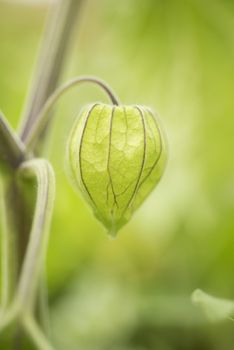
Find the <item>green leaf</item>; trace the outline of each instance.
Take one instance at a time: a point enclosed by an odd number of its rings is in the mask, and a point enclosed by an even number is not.
[[[207,317],[210,321],[215,322],[222,321],[226,319],[233,319],[234,315],[234,301],[229,300],[225,299],[221,299],[210,295],[206,293],[201,290],[198,289],[193,292],[192,296],[192,300],[194,304],[198,305],[203,311]]]
[[[128,222],[134,212],[142,203],[159,181],[164,171],[166,160],[166,146],[164,134],[154,114],[148,108],[140,106],[115,106],[97,103],[84,109],[80,117],[75,123],[68,141],[67,156],[69,172],[73,182],[91,206],[95,215],[105,226],[111,235],[115,235],[120,228]]]
[[[17,136],[8,123],[6,119],[0,111],[0,170],[2,171],[6,169],[9,169],[17,167],[22,160],[23,160],[25,152],[24,146]]]

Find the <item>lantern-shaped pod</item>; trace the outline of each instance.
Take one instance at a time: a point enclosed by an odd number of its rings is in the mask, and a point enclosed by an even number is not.
[[[115,235],[118,230],[130,219],[133,213],[141,204],[156,185],[163,174],[166,161],[166,148],[165,137],[156,117],[150,109],[142,106],[117,106],[97,103],[85,108],[75,123],[68,141],[67,156],[69,172],[73,182],[91,206],[95,215],[106,227],[111,235]]]

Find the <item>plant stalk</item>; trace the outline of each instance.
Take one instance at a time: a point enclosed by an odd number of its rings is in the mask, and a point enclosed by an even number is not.
[[[27,101],[20,132],[20,136],[23,142],[28,135],[34,123],[36,122],[38,114],[48,97],[52,94],[59,82],[64,65],[73,29],[82,4],[83,0],[58,0],[57,4],[51,7],[51,13],[49,13],[47,24],[42,45],[41,53],[39,57],[38,67],[35,76],[33,85]]]
[[[3,296],[3,305],[9,304],[14,287],[10,287],[11,283],[9,279],[12,275],[17,283],[19,277],[19,287],[17,291],[17,303],[10,316],[6,318],[5,324],[11,323],[18,311],[17,305],[23,308],[26,304],[29,309],[33,309],[46,243],[48,231],[48,223],[50,219],[54,186],[52,172],[47,162],[35,160],[26,162],[20,169],[24,174],[33,172],[38,182],[38,194],[34,219],[31,233],[29,238],[29,227],[31,223],[31,212],[16,180],[17,168],[25,159],[32,157],[25,154],[24,141],[30,133],[33,126],[37,121],[38,115],[47,99],[54,91],[60,80],[72,32],[83,0],[60,0],[52,6],[48,19],[37,70],[33,81],[33,85],[26,102],[19,134],[23,143],[19,140],[0,114],[0,154],[7,158],[0,159],[0,163],[10,165],[11,173],[11,179],[5,193],[7,198],[5,212],[9,213],[10,218],[5,221],[5,228],[11,221],[12,225],[8,227],[3,238],[4,251],[3,256],[6,263],[15,261],[14,274],[9,271],[10,267],[3,266],[5,289]],[[36,322],[26,321],[25,328],[31,335],[40,349],[51,349]],[[11,249],[11,235],[13,235],[16,249]],[[50,178],[50,191],[46,186]],[[15,256],[9,256],[9,248]],[[6,236],[8,230],[10,231],[10,235]],[[24,256],[28,245],[27,254]],[[25,258],[22,266],[23,257]]]
[[[15,287],[16,281],[17,261],[16,252],[17,254],[16,245],[16,237],[14,227],[12,227],[11,219],[12,213],[7,210],[10,200],[10,190],[9,192],[10,181],[5,180],[4,185],[1,189],[1,230],[2,235],[1,238],[1,255],[2,265],[1,263],[2,271],[2,282],[1,305],[1,310],[3,315],[13,298]]]
[[[36,178],[37,188],[37,196],[34,216],[27,249],[23,264],[19,282],[18,290],[16,296],[16,301],[20,308],[26,310],[33,311],[37,291],[39,284],[40,278],[43,268],[43,263],[47,246],[50,222],[53,210],[53,206],[55,193],[55,179],[53,170],[49,162],[43,159],[33,159],[22,164],[19,170],[19,175],[26,180],[32,178]]]

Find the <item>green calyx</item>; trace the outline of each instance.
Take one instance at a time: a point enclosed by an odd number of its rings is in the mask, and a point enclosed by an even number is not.
[[[73,183],[91,206],[95,215],[104,225],[112,236],[115,236],[119,229],[128,222],[134,212],[142,203],[157,184],[162,176],[166,162],[166,146],[165,137],[156,117],[149,108],[141,106],[118,106],[96,103],[84,109],[74,125],[68,141],[67,158],[69,173]]]

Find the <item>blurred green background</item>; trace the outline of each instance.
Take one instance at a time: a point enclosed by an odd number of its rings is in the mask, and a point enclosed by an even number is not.
[[[82,199],[74,192],[66,178],[64,167],[65,145],[72,122],[84,104],[106,99],[96,88],[85,86],[70,93],[59,103],[47,155],[54,167],[57,180],[57,192],[47,262],[47,268],[53,335],[59,349],[74,350],[234,350],[234,324],[229,321],[217,324],[209,324],[203,315],[190,301],[190,294],[198,287],[218,296],[234,299],[234,163],[232,153],[234,149],[234,102],[233,93],[234,71],[234,2],[230,0],[87,0],[84,4],[68,59],[63,80],[75,75],[94,74],[107,81],[117,92],[123,103],[150,105],[159,112],[168,136],[169,150],[169,160],[166,172],[158,187],[115,240],[108,238],[104,230],[95,219]],[[42,34],[48,6],[35,1],[27,4],[15,1],[0,1],[0,107],[14,127],[18,126],[19,118],[28,89]]]

